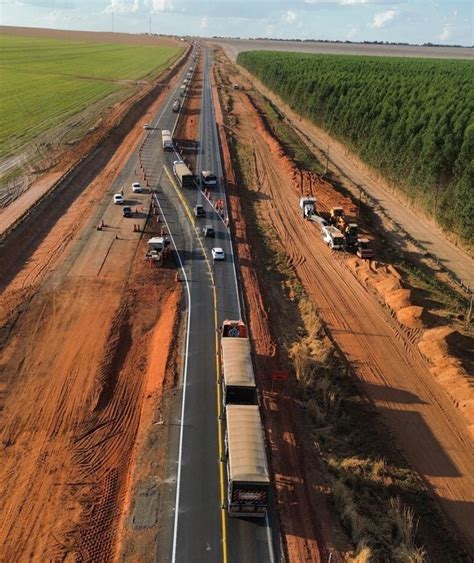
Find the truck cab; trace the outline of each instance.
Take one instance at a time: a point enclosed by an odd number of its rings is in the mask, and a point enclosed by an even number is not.
[[[323,239],[330,248],[334,250],[343,250],[345,246],[345,239],[343,234],[336,228],[332,226],[328,226],[323,228]]]

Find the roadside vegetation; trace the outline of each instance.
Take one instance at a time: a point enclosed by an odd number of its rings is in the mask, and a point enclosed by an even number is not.
[[[474,63],[465,61],[304,54],[254,51],[239,54],[237,62],[255,75],[295,110],[350,146],[364,160],[402,190],[411,201],[437,220],[446,229],[452,231],[467,244],[474,240],[474,158]]]
[[[123,90],[125,95],[131,90],[132,82],[139,79],[154,79],[179,56],[181,49],[168,46],[92,43],[4,35],[0,39],[2,58],[0,65],[0,78],[2,85],[0,96],[0,157],[13,154],[19,147],[113,92]]]
[[[259,256],[259,276],[264,293],[266,309],[279,318],[273,318],[272,325],[282,327],[273,337],[279,347],[280,363],[287,366],[296,378],[295,397],[305,408],[307,437],[314,447],[308,454],[322,458],[331,487],[332,504],[354,548],[350,561],[389,561],[419,563],[430,560],[467,562],[467,557],[419,477],[408,467],[376,411],[358,390],[349,367],[340,356],[325,330],[323,323],[300,281],[289,264],[284,249],[264,214],[259,211],[259,197],[243,186],[257,184],[252,148],[242,144],[234,137],[231,145],[236,168],[246,195],[242,203],[246,218],[253,232],[252,243],[255,255]]]

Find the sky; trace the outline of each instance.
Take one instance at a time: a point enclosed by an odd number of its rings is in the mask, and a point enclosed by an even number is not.
[[[238,37],[259,37],[333,40],[406,42],[419,44],[426,43],[473,45],[474,0],[219,0],[0,0],[0,24],[33,27],[141,33],[150,31],[163,34]]]

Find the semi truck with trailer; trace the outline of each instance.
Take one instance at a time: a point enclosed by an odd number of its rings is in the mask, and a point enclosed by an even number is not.
[[[269,496],[270,480],[262,424],[258,406],[254,405],[228,405],[226,409],[226,421],[225,448],[227,467],[227,509],[230,517],[241,517],[262,518],[266,516]]]
[[[195,185],[195,177],[184,162],[180,161],[174,161],[173,166],[173,171],[179,183],[182,188],[193,188]]]

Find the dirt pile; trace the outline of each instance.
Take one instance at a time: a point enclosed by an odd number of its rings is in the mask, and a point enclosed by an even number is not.
[[[473,376],[469,374],[467,370],[472,367],[472,342],[450,327],[440,327],[425,331],[418,344],[420,351],[430,362],[433,366],[430,370],[437,380],[446,390],[455,404],[461,411],[467,420],[471,434],[474,438],[474,383]],[[463,362],[460,358],[464,359],[468,367],[463,366]]]

